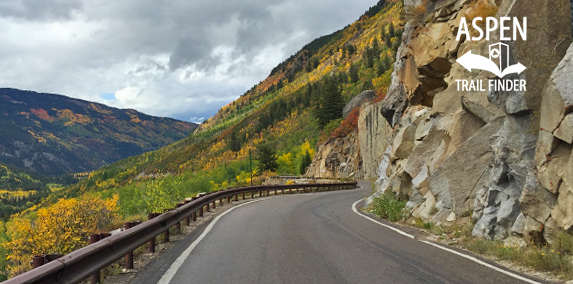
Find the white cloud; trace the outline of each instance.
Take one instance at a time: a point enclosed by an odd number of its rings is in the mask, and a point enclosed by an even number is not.
[[[339,29],[358,18],[368,7],[376,4],[376,0],[344,1],[298,0],[206,1],[170,0],[159,5],[153,0],[100,1],[96,0],[8,0],[0,2],[0,32],[3,36],[3,43],[0,47],[0,86],[61,94],[96,101],[123,108],[131,108],[153,115],[174,117],[184,120],[211,116],[221,107],[242,94],[267,76],[273,67],[315,38]]]

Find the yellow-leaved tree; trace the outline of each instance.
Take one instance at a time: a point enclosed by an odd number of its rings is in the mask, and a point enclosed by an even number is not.
[[[99,197],[89,195],[79,199],[74,198],[68,199],[61,199],[56,203],[46,208],[39,209],[35,214],[25,215],[16,215],[6,224],[7,232],[10,240],[2,245],[7,251],[7,271],[9,277],[13,277],[31,269],[30,262],[34,255],[55,254],[66,254],[87,245],[90,233],[100,233],[112,228],[118,219],[118,210],[117,206],[118,196],[105,200]]]

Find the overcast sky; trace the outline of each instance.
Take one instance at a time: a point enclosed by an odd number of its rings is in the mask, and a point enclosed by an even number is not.
[[[151,115],[171,117],[187,121],[200,121],[215,114],[219,108],[235,99],[268,76],[272,68],[315,38],[335,31],[356,20],[367,8],[376,4],[376,0],[178,0],[0,0],[0,86],[60,94],[103,103],[120,108],[131,108]]]

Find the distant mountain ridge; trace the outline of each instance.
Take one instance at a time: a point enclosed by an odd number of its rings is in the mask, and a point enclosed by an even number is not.
[[[186,137],[197,128],[197,124],[175,120],[175,119],[150,116],[130,109],[118,109],[101,104],[54,94],[39,93],[8,88],[0,88],[0,163],[13,165],[46,175],[57,175],[95,170],[107,164],[135,155],[160,148]]]

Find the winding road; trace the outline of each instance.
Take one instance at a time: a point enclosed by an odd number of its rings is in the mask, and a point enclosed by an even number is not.
[[[320,193],[288,195],[258,199],[253,202],[234,207],[211,222],[202,232],[191,236],[184,248],[153,273],[143,273],[131,283],[149,284],[154,283],[168,284],[191,283],[481,283],[539,283],[539,280],[530,280],[519,274],[487,266],[441,248],[409,237],[370,220],[352,209],[355,202],[366,197],[372,192],[368,182],[360,182],[360,189]]]

